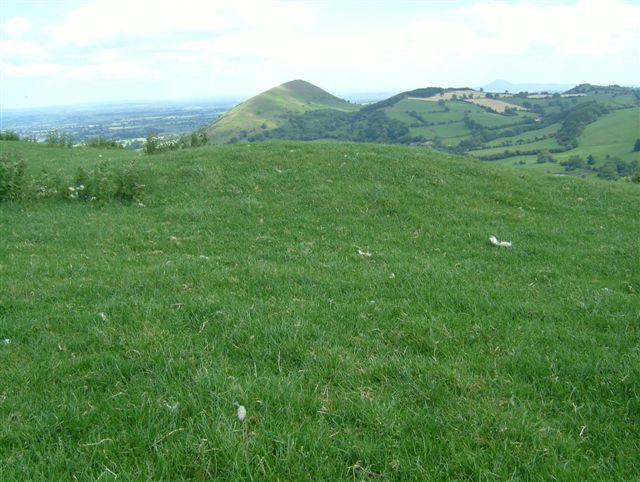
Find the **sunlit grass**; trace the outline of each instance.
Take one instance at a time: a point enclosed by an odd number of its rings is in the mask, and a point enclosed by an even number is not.
[[[146,207],[113,203],[102,206],[59,200],[0,204],[0,326],[0,354],[0,480],[217,480],[240,479],[267,480],[632,480],[638,477],[640,387],[640,249],[639,186],[545,177],[409,148],[335,143],[268,143],[201,148],[133,159],[146,177]],[[31,145],[24,155],[33,172],[51,168],[48,158],[65,152]],[[96,151],[94,156],[54,164],[62,176],[82,165],[89,169],[110,153]],[[489,236],[513,242],[511,247],[495,247]],[[238,404],[246,408],[246,419],[238,419]],[[126,155],[111,162],[132,162]]]

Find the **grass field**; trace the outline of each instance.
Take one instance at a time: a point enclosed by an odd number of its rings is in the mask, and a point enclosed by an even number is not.
[[[410,128],[411,135],[416,136],[423,136],[429,138],[436,138],[447,139],[455,137],[463,137],[469,135],[469,131],[462,122],[455,122],[453,123],[448,123],[440,125],[436,125],[425,127]]]
[[[475,150],[470,153],[474,156],[482,156],[491,155],[504,152],[505,150],[514,152],[518,150],[523,151],[531,151],[541,149],[549,149],[562,147],[556,142],[555,138],[548,138],[542,140],[520,145],[506,146]]]
[[[528,131],[518,135],[505,138],[499,138],[486,144],[490,147],[500,147],[500,144],[506,141],[511,141],[512,145],[507,147],[513,148],[517,146],[518,141],[522,141],[524,146],[527,143],[536,142],[536,137],[546,136],[556,133],[560,127],[560,123],[555,123],[539,129]]]
[[[560,160],[576,154],[586,158],[591,153],[601,164],[606,156],[619,157],[625,161],[640,160],[640,152],[633,152],[635,139],[640,138],[640,107],[617,110],[587,126],[584,131],[578,139],[579,147],[557,156]]]
[[[76,201],[28,199],[0,204],[0,464],[0,480],[638,480],[640,443],[640,245],[640,197],[637,185],[546,176],[412,148],[364,144],[272,142],[208,147],[132,159],[129,152],[45,148],[17,143],[0,143],[0,151],[22,150],[30,173],[53,169],[65,180],[81,165],[89,169],[109,156],[113,167],[134,162],[146,185],[145,207],[113,202],[102,206]],[[490,245],[489,235],[513,242],[511,249]],[[246,406],[246,420],[237,420],[235,403]]]

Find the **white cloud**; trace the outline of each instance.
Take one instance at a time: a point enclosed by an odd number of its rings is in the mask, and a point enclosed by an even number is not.
[[[67,69],[64,65],[52,63],[37,63],[13,64],[0,63],[0,74],[5,77],[10,78],[17,78],[21,79],[28,78],[43,78],[54,77],[60,74]]]
[[[635,42],[636,49],[640,40],[640,30],[638,26],[640,15],[640,5],[627,3],[619,0],[583,0],[572,4],[556,4],[494,3],[482,4],[478,3],[459,9],[460,15],[465,18],[465,22],[482,41],[491,37],[495,39],[497,45],[508,46],[507,51],[516,54],[525,52],[534,45],[548,45],[560,54],[596,56],[619,52],[629,47],[629,42]]]
[[[399,90],[432,85],[476,86],[501,77],[516,82],[576,82],[640,84],[640,30],[637,25],[640,7],[636,1],[607,0],[486,2],[439,4],[425,2],[374,3],[370,10],[356,0],[327,1],[227,0],[93,0],[65,7],[46,24],[28,21],[26,13],[0,24],[0,69],[7,78],[49,78],[73,91],[100,84],[95,96],[116,96],[135,91],[151,96],[162,87],[163,97],[192,90],[194,95],[246,95],[294,78],[304,78],[334,91]],[[389,5],[389,17],[380,16]]]
[[[2,40],[0,43],[0,60],[12,60],[21,61],[46,58],[48,54],[47,50],[35,43],[31,42],[8,40]]]
[[[85,81],[114,81],[144,79],[148,82],[158,77],[157,71],[151,66],[124,57],[118,50],[112,49],[102,49],[93,54],[90,61],[82,65],[70,67],[65,71],[64,76],[66,79]]]
[[[268,25],[272,28],[282,27],[288,23],[304,21],[310,18],[310,9],[306,3],[286,3],[270,0],[255,2],[239,0],[182,0],[178,3],[167,0],[138,0],[134,2],[127,0],[97,0],[92,3],[82,5],[68,14],[62,22],[53,28],[53,38],[58,44],[85,47],[123,38],[147,38],[164,34],[184,32],[196,33],[203,32],[211,34],[246,28],[255,28],[261,25]]]
[[[9,20],[2,23],[1,28],[2,32],[10,36],[19,36],[24,34],[30,31],[33,25],[29,19],[25,17],[14,17]]]

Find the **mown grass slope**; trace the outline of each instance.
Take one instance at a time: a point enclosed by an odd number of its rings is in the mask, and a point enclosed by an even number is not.
[[[634,480],[640,476],[636,458],[640,448],[640,249],[639,186],[620,182],[604,183],[519,172],[418,149],[363,144],[271,142],[198,148],[134,160],[146,181],[146,207],[114,203],[101,206],[76,201],[32,200],[0,204],[0,341],[0,434],[0,480],[528,480]],[[32,172],[50,168],[48,160],[70,151],[42,148],[24,153]],[[514,244],[511,248],[492,247],[487,238],[493,234]],[[77,166],[55,164],[60,177],[71,176]],[[238,422],[234,402],[246,406],[247,419]],[[88,169],[98,161],[97,155],[85,160]]]

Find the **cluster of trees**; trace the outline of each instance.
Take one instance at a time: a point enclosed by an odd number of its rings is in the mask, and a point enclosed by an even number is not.
[[[529,118],[519,123],[506,126],[486,127],[470,118],[468,115],[465,115],[463,121],[466,127],[473,132],[471,137],[463,140],[456,146],[449,149],[452,153],[463,154],[471,150],[481,149],[486,147],[485,143],[503,137],[513,137],[528,131],[541,128],[541,124],[536,124],[534,120]],[[486,159],[491,160],[501,159],[513,155],[509,150],[504,152],[510,152],[506,155],[499,154],[497,158]]]
[[[11,141],[18,141],[21,139],[20,138],[19,134],[13,131],[0,131],[0,140]]]
[[[418,125],[412,125],[413,127],[424,126],[428,126],[432,124],[431,122],[427,121],[424,117],[414,110],[410,110],[412,111],[407,111],[407,114],[412,117],[418,121]]]
[[[122,149],[125,147],[121,143],[115,140],[101,137],[93,137],[95,138],[90,138],[85,141],[85,145],[89,147],[102,148],[111,148]]]
[[[567,159],[559,162],[567,172],[575,171],[580,169],[596,173],[598,177],[608,180],[615,180],[621,178],[627,178],[632,180],[633,182],[640,183],[640,164],[638,160],[624,161],[617,157],[606,156],[605,161],[602,165],[596,166],[597,161],[594,156],[590,154],[585,159],[578,155],[573,155]],[[537,163],[544,163],[549,162],[558,164],[558,160],[553,157],[550,151],[546,150],[538,153]]]
[[[408,126],[403,122],[390,118],[381,110],[362,110],[349,113],[326,109],[321,109],[290,117],[286,124],[278,128],[260,133],[249,138],[250,141],[260,141],[275,138],[298,140],[310,140],[329,139],[362,142],[405,143],[423,141],[423,138],[411,138]]]
[[[407,97],[415,97],[426,98],[446,92],[446,89],[434,87],[430,87],[428,88],[422,88],[400,93],[389,98],[366,106],[361,109],[364,111],[369,111],[382,109],[386,107],[391,107]]]
[[[188,134],[183,134],[175,137],[167,138],[162,138],[156,133],[150,133],[146,138],[143,149],[143,153],[152,155],[174,150],[192,148],[203,146],[207,144],[208,140],[206,132],[202,129]]]
[[[566,151],[566,148],[553,148],[548,150],[532,149],[528,150],[524,149],[506,150],[491,155],[477,156],[481,160],[492,161],[505,159],[516,156],[522,156],[537,155],[537,163],[552,162],[558,162],[549,155],[552,153],[558,153]]]
[[[609,112],[607,107],[594,101],[590,101],[578,105],[569,110],[563,119],[561,127],[556,134],[556,138],[559,143],[568,146],[577,147],[577,138],[588,124],[593,122],[603,115]]]
[[[55,132],[57,131],[50,131],[47,135],[45,140],[46,146],[57,147],[65,147],[69,148],[73,147],[73,139],[70,134]]]
[[[630,178],[633,182],[640,183],[640,163],[636,160],[626,162],[616,157],[607,159],[602,166],[592,169],[597,173],[598,177],[609,180],[613,180],[624,177],[625,178]]]

